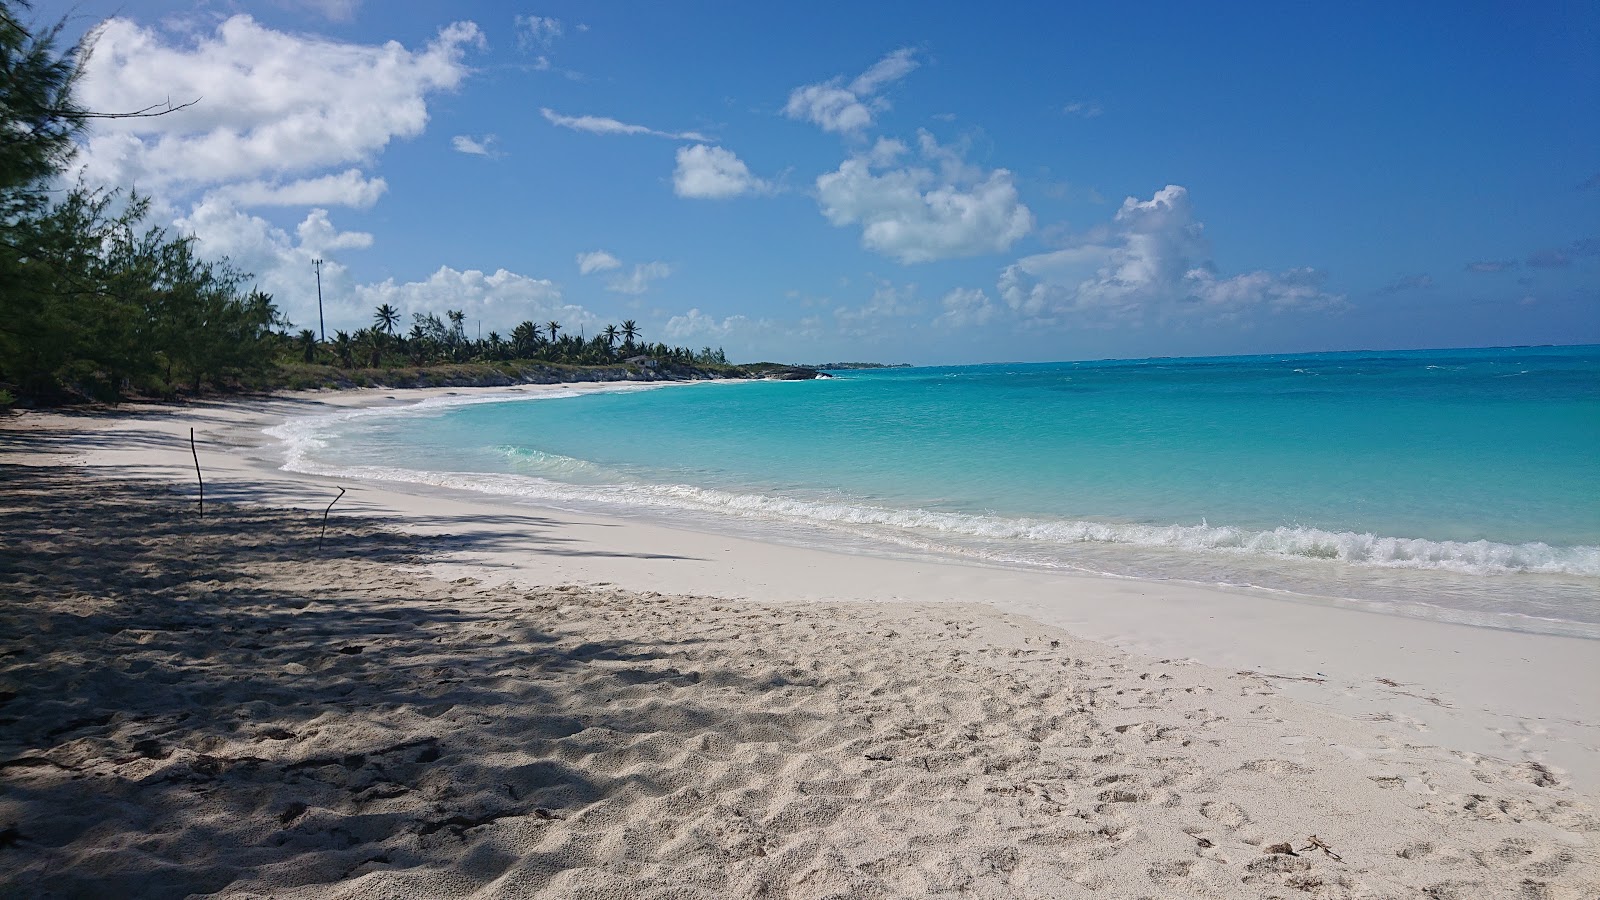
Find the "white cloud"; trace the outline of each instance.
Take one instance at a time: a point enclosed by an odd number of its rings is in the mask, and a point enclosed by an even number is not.
[[[322,274],[329,329],[361,318],[349,299],[351,286],[346,267],[333,258],[334,251],[366,249],[374,242],[371,234],[337,230],[325,209],[312,209],[291,233],[241,210],[225,197],[212,194],[194,205],[188,214],[177,219],[174,226],[181,233],[195,235],[201,255],[214,259],[226,256],[237,269],[253,274],[251,284],[273,295],[280,309],[301,326],[317,324],[316,286],[312,260],[326,258]]]
[[[585,329],[592,335],[601,318],[581,306],[563,302],[560,288],[548,279],[535,278],[501,269],[491,273],[471,269],[462,271],[443,265],[423,281],[397,282],[393,278],[374,284],[357,285],[353,290],[354,305],[370,317],[370,310],[386,302],[400,310],[406,321],[416,312],[441,314],[450,309],[465,311],[468,321],[480,321],[486,334],[492,328],[503,332],[522,320],[530,320],[541,323],[553,319],[574,332]]]
[[[985,292],[979,289],[956,288],[950,291],[940,302],[944,311],[933,321],[936,326],[952,328],[962,328],[987,325],[1000,311]]]
[[[925,307],[916,294],[918,286],[911,284],[897,287],[890,283],[884,282],[879,285],[866,303],[858,307],[835,307],[833,313],[839,332],[845,335],[859,337],[882,337],[892,334],[902,334],[903,328],[898,325],[885,328],[887,321],[919,315]]]
[[[419,135],[428,122],[427,99],[431,93],[456,88],[469,73],[463,59],[470,48],[483,45],[481,34],[473,23],[451,24],[423,49],[413,52],[394,42],[375,47],[271,30],[243,14],[222,21],[214,33],[191,37],[148,28],[118,17],[103,24],[79,88],[79,98],[89,109],[135,110],[157,102],[199,100],[194,106],[162,117],[98,121],[79,158],[84,175],[96,182],[136,186],[148,192],[180,191],[243,179],[279,177],[367,161],[394,139]]]
[[[1096,230],[1075,246],[1022,258],[1002,272],[997,289],[1009,307],[1027,319],[1056,322],[1068,318],[1136,322],[1150,316],[1161,318],[1190,315],[1216,319],[1234,318],[1253,309],[1286,310],[1340,306],[1344,298],[1322,291],[1322,274],[1304,267],[1277,274],[1257,271],[1225,278],[1216,274],[1202,224],[1195,219],[1187,190],[1170,184],[1147,201],[1127,197],[1110,225]]]
[[[712,139],[697,132],[671,132],[661,131],[644,126],[625,123],[612,118],[586,115],[578,116],[567,116],[559,114],[548,108],[541,108],[540,112],[545,119],[555,126],[602,135],[648,135],[688,141],[708,141]]]
[[[673,179],[675,194],[686,198],[716,199],[729,198],[749,193],[769,193],[772,189],[771,184],[754,176],[743,161],[732,152],[721,147],[698,144],[678,149]]]
[[[846,85],[841,77],[796,88],[792,91],[784,110],[788,117],[812,122],[827,131],[846,133],[855,132],[872,124],[875,114],[889,108],[888,102],[877,95],[883,87],[902,78],[918,67],[912,48],[903,48],[891,53]]]
[[[1075,101],[1065,105],[1062,110],[1064,114],[1078,116],[1084,118],[1095,118],[1102,114],[1103,110],[1099,103],[1090,101]]]
[[[495,135],[490,134],[477,139],[469,135],[457,135],[452,138],[452,148],[464,154],[491,157],[498,155],[491,147],[497,139]]]
[[[350,169],[340,173],[282,183],[255,180],[228,185],[212,193],[242,207],[253,206],[346,206],[364,209],[373,206],[387,189],[387,182],[381,178],[368,179],[360,169]]]
[[[662,329],[663,338],[668,341],[711,339],[722,340],[739,333],[765,327],[765,323],[740,315],[729,316],[721,319],[703,313],[697,308],[692,308],[686,314],[670,317]]]
[[[442,266],[425,279],[401,282],[392,278],[376,283],[356,283],[336,256],[342,251],[363,250],[373,243],[371,234],[338,230],[325,210],[315,208],[290,232],[246,213],[214,194],[205,198],[176,223],[179,230],[196,235],[201,251],[208,257],[228,256],[238,268],[253,273],[252,283],[268,293],[297,326],[317,328],[317,296],[313,260],[321,257],[324,306],[328,331],[357,329],[371,324],[373,308],[387,301],[401,310],[407,328],[412,312],[442,313],[447,309],[460,309],[489,329],[505,330],[525,319],[560,321],[574,328],[603,326],[601,318],[583,307],[564,302],[560,288],[553,281],[501,270],[491,273]]]
[[[672,270],[669,264],[657,261],[635,265],[630,273],[614,275],[606,281],[606,289],[613,292],[634,295],[642,294],[647,290],[651,282],[669,276]]]
[[[621,267],[622,263],[617,257],[603,250],[597,250],[590,252],[577,254],[576,260],[581,275],[587,275],[597,272],[613,270]]]
[[[673,268],[665,262],[655,261],[637,264],[628,273],[618,272],[625,264],[613,254],[602,250],[576,254],[576,260],[581,275],[585,276],[601,272],[617,272],[605,280],[605,289],[613,292],[634,295],[645,293],[652,282],[669,276]]]
[[[557,18],[518,14],[514,18],[518,47],[525,51],[535,47],[550,47],[554,39],[561,36],[563,30],[561,21]]]
[[[908,149],[897,141],[880,140],[869,152],[848,158],[838,170],[821,175],[816,181],[818,201],[823,214],[836,226],[861,225],[863,246],[908,264],[1005,251],[1033,228],[1033,213],[1020,201],[1010,172],[1002,168],[986,172],[964,163],[959,154],[941,146],[926,132],[921,132],[919,146],[923,161],[936,165],[890,168]]]

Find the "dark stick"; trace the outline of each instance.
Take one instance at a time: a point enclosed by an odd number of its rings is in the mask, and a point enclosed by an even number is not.
[[[327,520],[332,507],[346,493],[345,489],[341,487],[338,494],[325,510],[321,531],[319,534],[318,551],[322,550],[327,524]]]
[[[193,456],[199,485],[199,515],[203,517],[204,509],[204,495],[203,480],[201,473],[195,442],[195,432],[191,426],[190,433],[191,451]]]

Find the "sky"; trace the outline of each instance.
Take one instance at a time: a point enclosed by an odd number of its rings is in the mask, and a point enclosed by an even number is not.
[[[69,8],[36,3],[39,21],[67,15],[67,34],[95,33],[79,100],[100,113],[195,102],[164,117],[97,121],[83,140],[72,177],[150,195],[156,219],[250,274],[299,327],[318,328],[315,259],[320,259],[327,333],[366,326],[381,302],[404,314],[463,309],[471,331],[508,333],[517,322],[558,320],[570,334],[633,318],[650,341],[725,348],[731,360],[957,363],[1600,342],[1600,7],[1592,3],[1280,4],[582,3],[78,0]]]

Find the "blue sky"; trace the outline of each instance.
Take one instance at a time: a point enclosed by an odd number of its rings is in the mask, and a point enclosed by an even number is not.
[[[105,20],[82,94],[98,110],[200,99],[194,107],[157,119],[100,123],[78,157],[82,178],[150,193],[162,218],[253,273],[298,325],[317,325],[311,259],[323,258],[328,330],[366,325],[377,302],[392,302],[406,313],[462,308],[484,331],[555,318],[572,330],[635,318],[652,340],[725,347],[735,359],[963,362],[1600,341],[1600,60],[1600,8],[1590,4],[1275,4],[1011,5],[1003,9],[912,4],[447,4],[342,0],[185,3],[84,0],[71,13],[75,31]]]

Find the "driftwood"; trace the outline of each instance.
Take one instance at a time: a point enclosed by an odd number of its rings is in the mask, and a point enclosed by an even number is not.
[[[337,502],[347,491],[340,486],[338,495],[330,502],[325,510],[319,535],[318,550],[322,550],[326,530],[328,517],[332,508]]]
[[[194,461],[197,477],[199,484],[199,515],[203,518],[204,510],[204,489],[195,441],[195,430],[191,426],[190,435],[191,451]]]
[[[1308,836],[1307,841],[1310,843],[1305,847],[1301,848],[1301,852],[1316,849],[1320,850],[1326,855],[1336,861],[1342,861],[1342,856],[1332,850],[1330,846],[1316,835],[1313,834]]]

